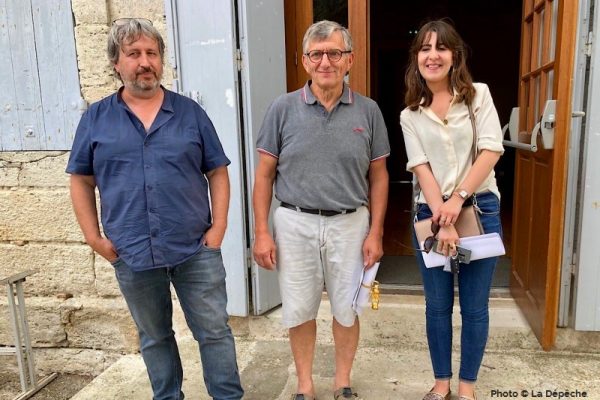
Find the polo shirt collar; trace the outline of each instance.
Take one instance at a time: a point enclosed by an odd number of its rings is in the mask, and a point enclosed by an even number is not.
[[[315,97],[310,88],[311,80],[308,80],[304,86],[302,90],[302,97],[305,103],[309,105],[313,105],[317,102],[317,98]],[[342,95],[339,101],[345,104],[352,104],[354,99],[353,93],[349,86],[344,82],[343,85],[343,90]]]

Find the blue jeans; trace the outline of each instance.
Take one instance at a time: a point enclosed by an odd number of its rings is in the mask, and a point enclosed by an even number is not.
[[[461,344],[461,357],[459,379],[466,382],[476,382],[487,341],[489,325],[488,301],[493,276],[498,258],[493,257],[474,261],[468,264],[461,264],[458,276],[459,299],[462,319]],[[452,316],[454,301],[454,274],[443,271],[442,267],[426,269],[421,253],[417,253],[417,258],[423,279],[426,304],[426,331],[435,379],[443,380],[452,378],[451,354],[452,350]],[[500,201],[492,192],[477,195],[477,204],[481,211],[479,215],[485,233],[496,232],[502,234],[500,219]],[[427,204],[418,204],[416,215],[418,220],[431,217],[432,213]],[[413,241],[416,245],[416,238],[413,234]]]
[[[227,298],[225,286],[225,272],[220,251],[204,247],[188,261],[173,267],[153,269],[134,273],[123,261],[119,260],[114,263],[117,280],[138,329],[142,354],[148,373],[154,394],[153,400],[184,399],[184,395],[181,390],[183,374],[179,353],[172,326],[172,306],[170,284],[174,286],[188,325],[199,345],[206,387],[210,396],[217,400],[241,399],[243,395],[237,365],[234,340],[228,321],[228,315],[226,311]]]

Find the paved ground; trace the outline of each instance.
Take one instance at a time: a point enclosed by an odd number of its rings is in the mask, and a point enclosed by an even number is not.
[[[65,374],[59,376],[33,396],[31,399],[36,400],[67,400],[69,399],[93,380],[93,376],[88,376]],[[0,368],[0,400],[12,400],[20,393],[21,387],[18,372],[10,371],[4,371]]]
[[[580,336],[568,331],[560,333],[559,342],[572,344],[570,349],[543,353],[512,299],[496,299],[492,301],[490,340],[480,373],[478,388],[479,399],[526,398],[550,399],[573,398],[600,399],[600,334]],[[354,384],[363,400],[420,399],[432,384],[432,375],[424,331],[424,308],[422,296],[384,295],[380,311],[367,310],[361,319],[362,337],[353,372]],[[265,316],[232,320],[236,338],[239,365],[247,400],[288,400],[295,389],[296,379],[286,334],[279,324],[280,311],[276,310]],[[151,398],[151,391],[143,363],[139,355],[128,355],[113,365],[75,396],[72,400],[111,399],[146,400]],[[333,353],[328,302],[325,298],[318,319],[318,344],[315,364],[314,377],[319,400],[332,399]],[[177,318],[178,333],[185,371],[184,388],[186,399],[195,400],[209,399],[203,383],[197,348],[179,314]],[[458,370],[458,353],[454,351],[455,371]],[[459,320],[459,311],[455,310],[455,321]],[[454,337],[460,337],[458,327]]]

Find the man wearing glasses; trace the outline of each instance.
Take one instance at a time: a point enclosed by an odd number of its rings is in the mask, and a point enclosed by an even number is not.
[[[354,399],[358,397],[350,382],[350,374],[359,338],[359,322],[352,305],[353,296],[359,284],[362,270],[373,266],[383,254],[382,245],[383,226],[388,192],[388,175],[386,167],[389,145],[383,117],[375,102],[352,91],[343,81],[353,63],[352,41],[348,30],[332,21],[321,21],[310,26],[303,39],[303,66],[311,77],[303,88],[277,98],[267,112],[256,143],[259,156],[253,196],[255,219],[254,259],[265,269],[278,269],[282,301],[283,323],[288,329],[298,380],[295,400],[309,400],[315,397],[312,373],[316,336],[316,319],[324,284],[328,292],[333,316],[332,328],[335,345],[335,377],[333,390],[335,399]],[[274,183],[276,197],[282,204],[274,212],[274,240],[269,232],[268,219]]]
[[[172,328],[172,306],[170,284],[174,286],[189,327],[199,344],[206,386],[213,399],[241,399],[243,395],[239,377],[233,336],[228,323],[225,275],[220,249],[226,226],[229,200],[228,159],[225,155],[211,121],[198,104],[161,86],[165,45],[161,36],[147,19],[125,18],[114,22],[108,38],[108,57],[123,86],[114,94],[90,106],[79,123],[67,169],[71,176],[71,195],[75,213],[87,243],[100,255],[112,263],[120,287],[138,329],[141,349],[156,400],[185,398],[181,390],[183,375],[180,357]],[[103,237],[98,226],[95,191],[97,185],[101,198]],[[209,187],[212,213],[208,196]]]

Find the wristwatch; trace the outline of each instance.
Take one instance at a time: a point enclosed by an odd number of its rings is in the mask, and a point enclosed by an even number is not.
[[[454,192],[453,193],[453,194],[458,196],[459,197],[464,201],[465,200],[469,197],[469,193],[464,189],[460,189]]]

